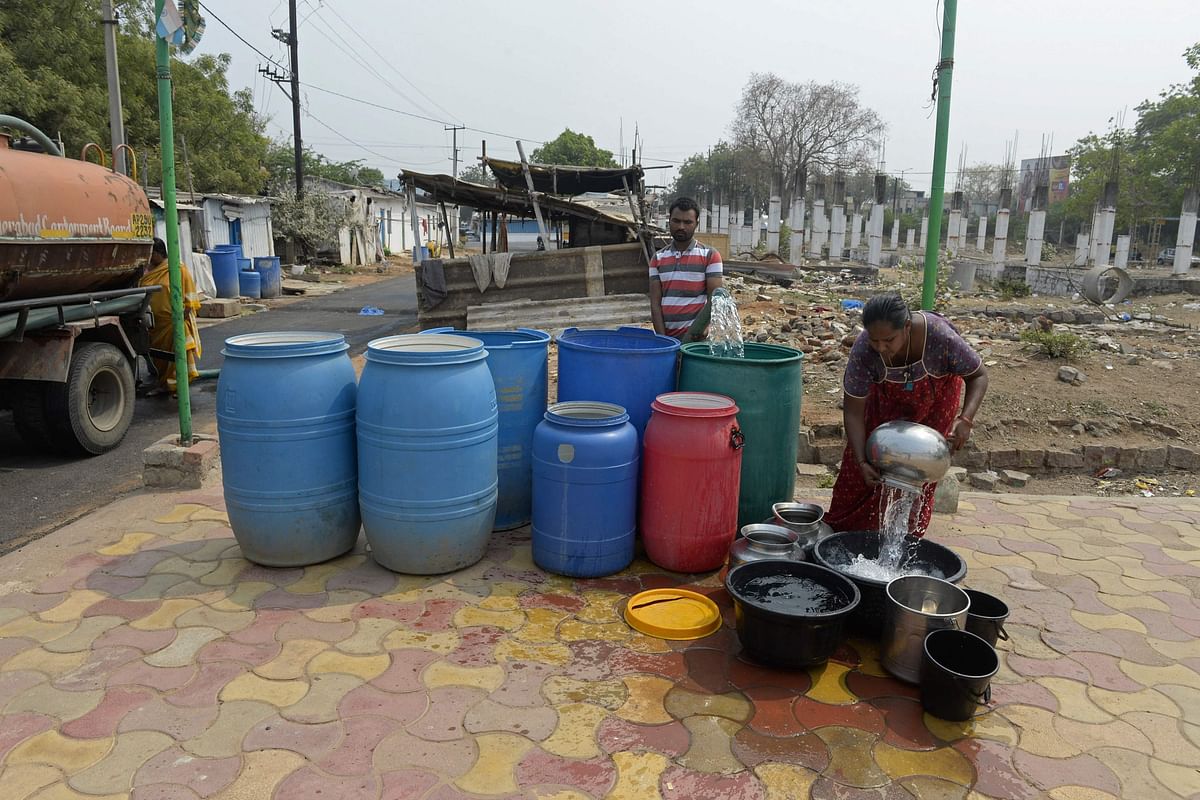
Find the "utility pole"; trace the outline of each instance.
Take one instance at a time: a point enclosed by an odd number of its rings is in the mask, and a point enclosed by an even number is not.
[[[289,0],[289,20],[290,30],[286,32],[276,28],[271,33],[275,39],[288,45],[290,58],[290,75],[286,77],[290,83],[290,99],[292,103],[293,117],[294,165],[297,199],[302,198],[304,191],[303,155],[298,67],[297,0]],[[266,75],[279,84],[284,77],[273,70],[268,71],[260,67],[259,71]]]
[[[932,310],[935,298],[942,224],[945,176],[952,79],[957,0],[945,0],[944,7],[940,59],[936,67],[937,114],[933,166],[929,212],[929,226],[926,241],[922,303],[922,309]]]
[[[457,180],[458,157],[459,151],[457,147],[457,130],[465,130],[465,126],[460,126],[453,125],[449,126],[444,126],[444,130],[452,131],[453,141],[452,177]]]
[[[101,13],[105,48],[111,140],[115,171],[127,175],[125,149],[119,146],[125,143],[119,76],[118,60],[115,37],[117,22],[113,7],[112,0],[101,0]]]

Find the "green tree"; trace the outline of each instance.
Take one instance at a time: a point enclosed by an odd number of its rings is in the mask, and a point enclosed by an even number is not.
[[[593,138],[585,134],[573,132],[568,128],[560,135],[532,152],[530,156],[533,163],[615,168],[619,166],[614,159],[612,152],[597,147]]]
[[[721,141],[705,153],[691,155],[678,169],[671,197],[688,196],[702,202],[706,199],[716,202],[730,202],[735,196],[740,198],[747,193],[756,197],[763,197],[769,190],[769,179],[760,167],[755,153]]]
[[[366,166],[362,160],[335,162],[304,146],[302,156],[305,175],[324,178],[345,184],[372,187],[382,187],[385,176],[379,169]],[[294,149],[290,140],[277,140],[269,143],[265,163],[269,178],[270,191],[278,193],[288,186],[294,187],[295,175]]]
[[[0,7],[0,110],[24,118],[54,137],[61,136],[68,155],[76,157],[87,142],[97,142],[109,149],[105,56],[99,21],[99,0],[47,3],[42,0],[7,0]],[[267,143],[263,122],[254,112],[249,91],[230,92],[227,77],[229,55],[202,52],[186,60],[176,57],[172,64],[178,181],[181,189],[254,193],[261,191],[267,176],[264,164]],[[127,141],[138,151],[142,180],[153,185],[161,180],[154,47],[149,28],[153,16],[148,0],[114,0],[121,26],[117,41]]]
[[[473,164],[459,170],[458,177],[461,180],[482,185],[490,186],[494,185],[494,180],[483,165],[479,164]]]

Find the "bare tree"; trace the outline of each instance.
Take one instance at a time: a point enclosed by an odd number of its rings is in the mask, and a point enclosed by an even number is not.
[[[998,201],[1001,184],[1005,169],[1004,165],[979,162],[969,167],[965,167],[955,183],[956,187],[963,192],[965,208],[969,208],[971,203],[989,203]]]
[[[753,73],[743,90],[732,127],[735,144],[758,154],[760,166],[771,180],[778,181],[786,208],[792,191],[803,184],[810,172],[833,172],[835,168],[855,168],[865,164],[870,147],[886,128],[876,112],[860,104],[856,85],[834,82],[825,84],[789,82],[772,73]]]

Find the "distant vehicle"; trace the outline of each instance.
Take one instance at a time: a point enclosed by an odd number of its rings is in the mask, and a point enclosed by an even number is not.
[[[1176,247],[1169,247],[1159,251],[1156,261],[1157,265],[1170,265],[1174,263],[1176,252]],[[1190,261],[1192,267],[1200,266],[1200,255],[1193,254]]]

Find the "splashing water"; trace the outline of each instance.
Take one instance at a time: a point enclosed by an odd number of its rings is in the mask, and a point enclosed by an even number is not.
[[[744,358],[744,344],[740,316],[736,303],[731,295],[721,292],[711,296],[711,310],[708,337],[710,355],[730,358]]]
[[[911,563],[916,554],[917,541],[907,539],[914,510],[919,517],[924,501],[924,494],[885,485],[880,500],[881,507],[880,548],[878,559],[871,560],[858,553],[843,570],[858,577],[884,581],[888,581],[907,575],[925,575],[930,573]]]

